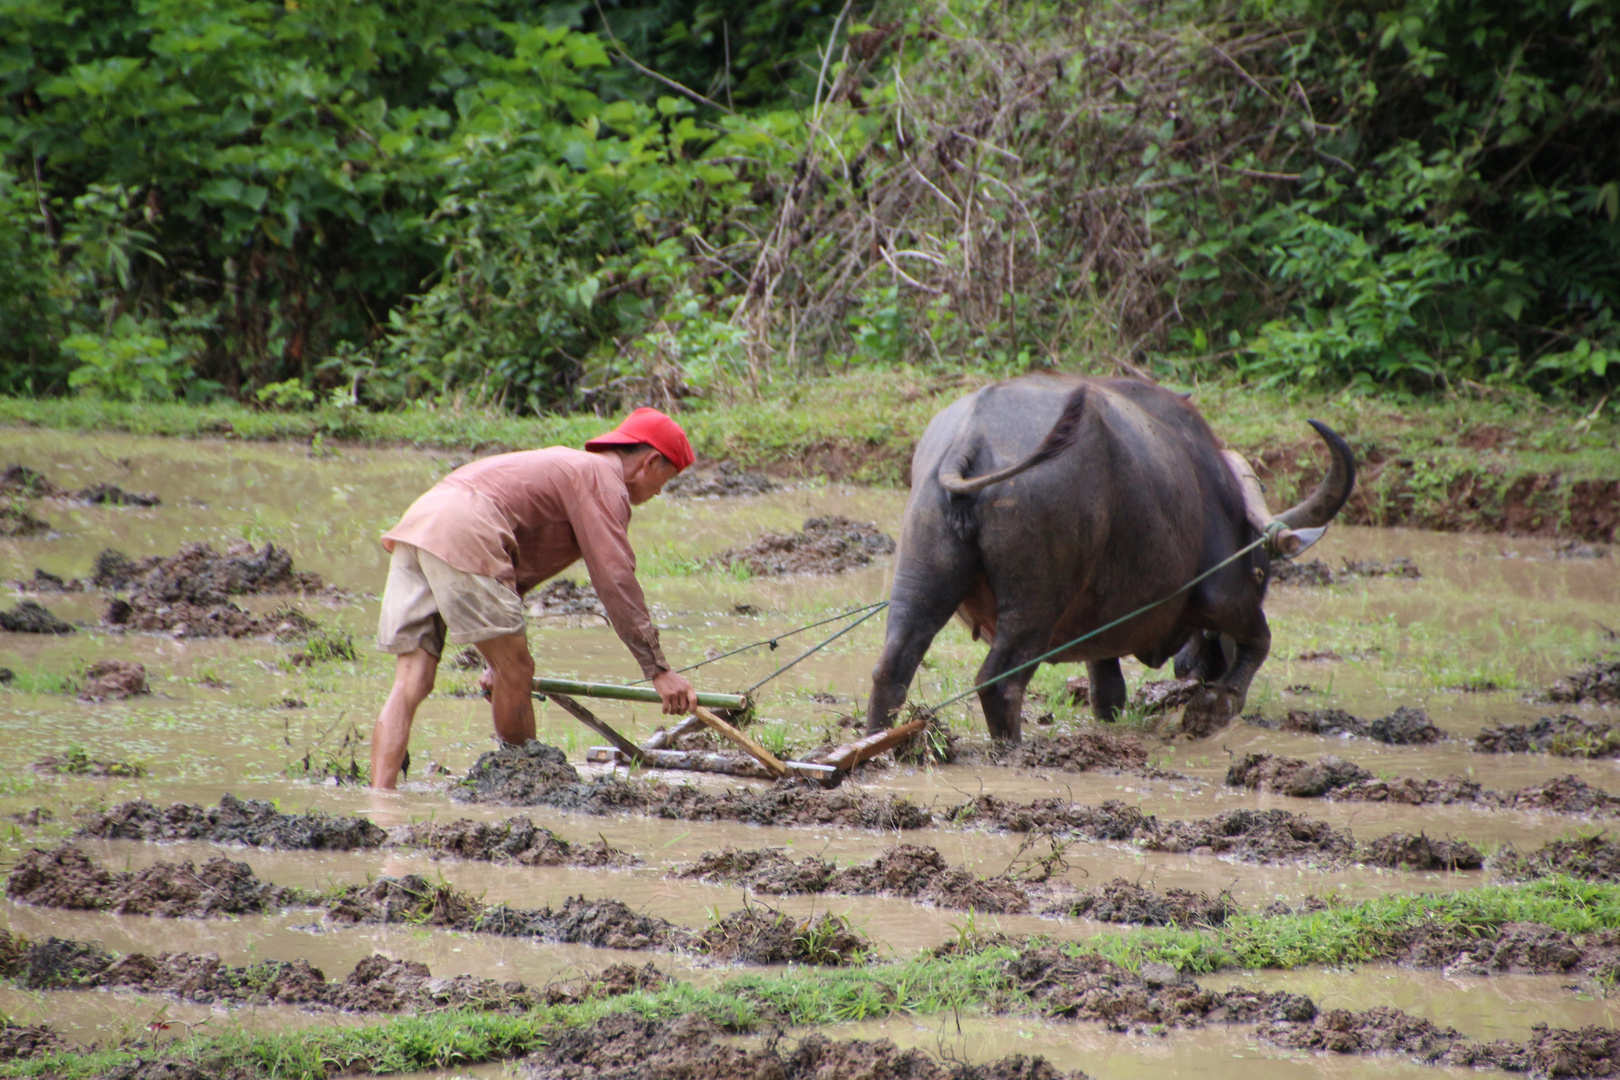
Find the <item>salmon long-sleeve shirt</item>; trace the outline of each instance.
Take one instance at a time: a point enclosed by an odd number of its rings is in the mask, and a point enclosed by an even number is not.
[[[497,579],[522,595],[582,557],[613,628],[649,678],[668,667],[635,574],[636,562],[627,533],[632,507],[617,455],[586,452],[561,446],[486,457],[457,469],[416,500],[381,541],[390,553],[399,541],[429,552],[457,570]]]

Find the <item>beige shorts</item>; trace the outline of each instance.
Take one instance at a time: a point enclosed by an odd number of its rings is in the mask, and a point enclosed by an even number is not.
[[[443,654],[447,629],[449,642],[460,645],[474,644],[500,636],[526,633],[526,620],[518,593],[493,578],[459,571],[428,552],[406,543],[396,543],[382,600],[377,637],[378,649],[399,655],[421,648],[437,657]]]

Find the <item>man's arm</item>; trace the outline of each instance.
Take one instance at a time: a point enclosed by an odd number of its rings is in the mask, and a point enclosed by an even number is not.
[[[695,693],[689,681],[673,671],[665,658],[641,588],[635,574],[636,561],[627,533],[630,510],[628,500],[585,491],[570,510],[570,520],[590,577],[611,624],[660,695],[666,714],[683,714],[695,708]]]

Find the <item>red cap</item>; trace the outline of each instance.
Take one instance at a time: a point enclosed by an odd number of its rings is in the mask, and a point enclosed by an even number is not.
[[[615,429],[587,442],[584,448],[591,451],[617,446],[647,444],[655,449],[680,471],[691,465],[695,458],[695,453],[683,429],[670,417],[655,409],[644,407],[635,410]]]

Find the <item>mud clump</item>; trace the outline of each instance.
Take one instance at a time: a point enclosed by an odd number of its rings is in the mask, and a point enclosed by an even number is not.
[[[1423,576],[1413,559],[1401,557],[1386,564],[1378,560],[1344,560],[1340,569],[1334,569],[1318,558],[1307,562],[1275,561],[1271,564],[1270,578],[1273,583],[1315,587],[1323,587],[1371,577],[1390,577],[1404,579],[1417,579]]]
[[[10,611],[0,612],[0,630],[8,632],[53,635],[64,635],[74,633],[75,629],[72,625],[60,619],[38,602],[24,599]]]
[[[796,862],[781,848],[748,850],[728,847],[717,853],[706,853],[693,863],[675,869],[670,876],[710,883],[744,886],[759,892],[780,895],[811,894],[825,892],[837,869],[832,862],[813,855]]]
[[[1407,777],[1388,779],[1375,778],[1363,768],[1331,755],[1324,755],[1313,765],[1301,759],[1256,752],[1237,760],[1228,770],[1226,784],[1305,798],[1325,797],[1335,801],[1380,802],[1414,806],[1472,804],[1498,809],[1517,809],[1576,814],[1614,815],[1620,812],[1620,797],[1593,787],[1574,775],[1559,776],[1510,793],[1491,790],[1464,776],[1418,779]]]
[[[220,857],[210,860],[199,869],[189,861],[176,864],[159,862],[135,872],[110,872],[100,867],[70,843],[49,851],[31,850],[18,861],[7,878],[6,894],[15,901],[47,907],[172,917],[201,917],[237,914],[262,914],[307,901],[302,891],[274,886],[259,881],[249,866]]]
[[[1281,757],[1262,752],[1247,754],[1230,766],[1225,781],[1227,785],[1277,793],[1304,798],[1313,798],[1361,780],[1372,779],[1372,774],[1353,763],[1332,755],[1323,756],[1315,765],[1298,758]]]
[[[11,464],[0,476],[0,495],[18,498],[42,498],[46,497],[71,500],[94,505],[153,507],[161,504],[159,497],[152,494],[128,492],[113,483],[99,482],[74,492],[59,487],[40,472],[21,464]]]
[[[587,900],[583,897],[569,898],[561,908],[515,909],[503,905],[485,906],[474,897],[445,885],[435,885],[418,875],[381,877],[363,886],[350,886],[335,893],[328,902],[328,917],[335,923],[397,923],[621,949],[667,948],[690,944],[692,933],[664,919],[637,914],[618,900]]]
[[[1191,702],[1203,685],[1198,679],[1177,679],[1146,682],[1139,686],[1133,698],[1133,704],[1147,715],[1158,715],[1186,705]]]
[[[138,663],[116,660],[103,660],[90,665],[85,672],[86,681],[78,695],[79,700],[97,703],[110,700],[125,700],[131,697],[150,694],[145,666]]]
[[[1021,913],[1031,910],[1031,898],[1021,886],[1007,877],[982,877],[962,867],[951,867],[934,847],[897,844],[880,853],[872,862],[848,867],[835,874],[828,885],[829,891],[858,895],[882,894],[913,898],[944,908],[1001,913]]]
[[[1031,899],[1023,889],[1008,878],[983,878],[961,867],[950,867],[935,848],[899,844],[884,851],[872,861],[838,870],[831,862],[812,855],[796,862],[780,848],[749,850],[728,848],[717,854],[708,853],[694,863],[676,870],[673,876],[723,884],[744,885],[761,892],[783,895],[830,892],[852,895],[889,895],[917,899],[945,908],[1002,913],[1029,911]]]
[[[650,963],[639,967],[626,963],[618,963],[609,966],[594,978],[546,986],[545,1003],[549,1005],[572,1004],[642,992],[655,992],[676,984],[676,980]]]
[[[750,544],[724,551],[710,561],[728,569],[744,565],[753,576],[775,576],[792,573],[839,573],[869,565],[874,556],[892,554],[895,549],[894,539],[880,532],[873,523],[861,523],[839,516],[807,519],[803,532],[792,534],[766,534]]]
[[[31,1025],[19,1024],[6,1017],[0,1017],[0,1062],[26,1059],[68,1049],[68,1044],[46,1024]]]
[[[1208,1023],[1273,1022],[1308,1022],[1316,1016],[1316,1006],[1308,997],[1284,992],[1207,991],[1166,964],[1147,964],[1139,975],[1096,955],[1066,956],[1058,946],[1044,946],[1027,950],[1008,962],[1004,973],[1011,984],[1029,996],[1037,1008],[1047,1016],[1099,1021],[1116,1032],[1143,1031],[1161,1026],[1195,1028]]]
[[[1573,703],[1588,702],[1607,705],[1620,704],[1620,658],[1596,662],[1555,682],[1545,693],[1546,700],[1558,703]]]
[[[702,1015],[690,1014],[667,1020],[646,1018],[632,1013],[615,1013],[587,1026],[560,1029],[524,1062],[526,1080],[685,1080],[699,1076],[712,1080],[815,1080],[835,1077],[839,1080],[1086,1080],[1082,1073],[1060,1073],[1042,1058],[1015,1054],[981,1065],[937,1061],[919,1049],[901,1050],[890,1041],[834,1040],[814,1032],[795,1045],[775,1040],[758,1047],[739,1044]]]
[[[1402,706],[1390,715],[1376,720],[1368,721],[1337,709],[1311,710],[1289,710],[1281,721],[1272,722],[1256,715],[1244,718],[1251,725],[1304,734],[1349,736],[1370,739],[1392,745],[1421,745],[1435,743],[1449,738],[1448,733],[1434,724],[1424,710]]]
[[[479,822],[464,819],[449,823],[427,823],[402,826],[390,831],[388,838],[389,845],[427,849],[435,855],[482,861],[514,863],[527,866],[625,867],[640,864],[640,857],[611,847],[601,840],[589,845],[572,844],[526,817],[518,816],[499,823]]]
[[[1173,888],[1162,894],[1123,879],[1116,879],[1106,885],[1084,890],[1079,896],[1045,908],[1043,914],[1086,918],[1107,922],[1158,926],[1171,925],[1183,927],[1219,926],[1240,909],[1229,893],[1223,892],[1216,896]]]
[[[30,513],[25,507],[9,500],[0,501],[0,538],[25,538],[47,534],[51,529],[49,522]]]
[[[751,907],[725,915],[699,936],[698,948],[718,961],[763,965],[797,962],[821,966],[842,966],[862,963],[872,950],[872,943],[853,928],[844,917],[825,913],[803,920],[772,909]]]
[[[1489,867],[1497,876],[1513,881],[1531,880],[1556,874],[1564,874],[1590,881],[1620,882],[1620,843],[1601,834],[1581,837],[1553,840],[1529,854],[1520,854],[1510,845],[1506,845],[1492,856]]]
[[[1417,835],[1393,833],[1363,845],[1358,852],[1360,860],[1368,865],[1416,871],[1445,871],[1476,870],[1483,867],[1485,857],[1479,850],[1461,841],[1430,838],[1421,832]]]
[[[60,489],[43,474],[25,465],[12,462],[0,475],[0,496],[26,498],[48,497],[60,493]]]
[[[545,796],[557,789],[580,785],[580,775],[559,748],[531,739],[522,747],[503,746],[480,757],[466,776],[453,787],[451,794],[456,801],[513,805],[541,805]]]
[[[1261,1041],[1291,1049],[1314,1050],[1343,1054],[1400,1053],[1436,1065],[1452,1050],[1464,1044],[1463,1033],[1451,1028],[1440,1028],[1430,1022],[1387,1007],[1376,1007],[1360,1013],[1344,1010],[1330,1010],[1308,1023],[1262,1026],[1258,1033]]]
[[[1247,862],[1264,863],[1305,861],[1320,865],[1340,865],[1352,860],[1355,846],[1349,831],[1332,828],[1328,823],[1297,816],[1281,809],[1259,810],[1235,809],[1205,819],[1169,823],[1141,843],[1146,850],[1224,856]]]
[[[102,620],[105,626],[143,632],[168,633],[181,637],[239,637],[272,634],[288,637],[306,635],[315,623],[290,606],[264,617],[252,615],[230,600],[231,596],[324,592],[336,596],[338,591],[324,585],[318,574],[294,570],[290,553],[270,543],[258,550],[245,541],[236,541],[221,554],[202,541],[187,544],[171,557],[153,556],[136,561],[111,548],[98,555],[89,580],[58,583],[63,591],[94,589],[110,592],[130,591],[128,598],[112,598]]]
[[[1134,770],[1145,768],[1148,762],[1148,752],[1138,737],[1090,729],[1073,734],[1030,739],[1009,748],[997,748],[991,752],[990,759],[994,764],[1016,767],[1053,769],[1070,772],[1083,772],[1099,768]]]
[[[35,772],[47,775],[80,776],[95,778],[137,778],[145,775],[145,769],[138,765],[124,762],[92,759],[82,747],[71,747],[62,754],[46,757],[34,763],[31,767]]]
[[[355,1012],[428,1012],[450,1008],[486,1011],[525,1011],[538,1005],[603,998],[669,985],[670,980],[650,964],[640,970],[624,963],[608,968],[600,977],[581,983],[537,990],[515,981],[505,982],[465,975],[435,979],[425,964],[373,955],[363,958],[345,980],[331,981],[306,961],[264,961],[243,967],[223,964],[216,954],[162,953],[155,956],[137,953],[116,957],[96,943],[50,938],[32,943],[0,931],[0,948],[10,944],[20,956],[13,969],[0,972],[33,990],[107,988],[166,994],[196,1004],[267,1005],[277,1004]]]
[[[1466,975],[1485,976],[1502,973],[1559,974],[1575,971],[1587,960],[1587,951],[1566,933],[1538,923],[1507,923],[1493,927],[1460,926],[1450,922],[1430,922],[1411,932],[1396,957],[1403,963],[1418,967],[1441,968],[1449,976]]]
[[[605,618],[605,609],[594,587],[589,584],[581,585],[568,578],[557,578],[548,583],[529,597],[527,603],[529,614],[536,617],[559,616],[600,616]]]
[[[465,777],[449,789],[453,801],[551,807],[592,814],[637,813],[674,820],[730,821],[775,825],[835,825],[883,829],[917,829],[933,824],[930,811],[903,797],[881,798],[855,790],[826,791],[807,780],[785,779],[765,788],[733,789],[717,794],[691,786],[608,777],[584,783],[559,749],[533,740],[522,747],[504,746],[481,756]]]
[[[125,803],[89,818],[76,835],[83,837],[154,841],[195,840],[281,850],[328,850],[345,851],[380,847],[387,839],[387,833],[365,818],[332,815],[319,811],[296,814],[280,813],[270,801],[243,800],[225,793],[217,807],[207,808],[189,804],[176,804],[164,810],[144,800]]]
[[[1555,717],[1544,717],[1529,725],[1495,725],[1484,728],[1473,740],[1473,750],[1484,753],[1547,753],[1559,756],[1594,759],[1620,756],[1620,728],[1603,721],[1589,720],[1566,714]]]
[[[149,508],[161,505],[161,499],[155,494],[128,491],[114,484],[108,483],[97,483],[80,490],[72,496],[76,500],[95,505]]]
[[[749,472],[732,462],[726,461],[711,469],[687,470],[670,481],[663,490],[664,496],[676,498],[705,498],[764,494],[776,489],[777,485],[762,474]]]

